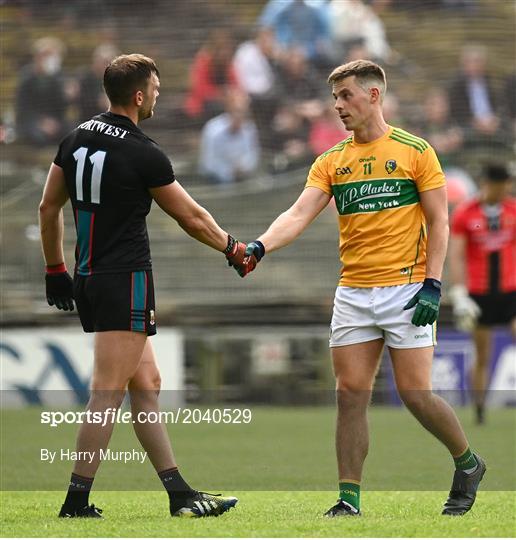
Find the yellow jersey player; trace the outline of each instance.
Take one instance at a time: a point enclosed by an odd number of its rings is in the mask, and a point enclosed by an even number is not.
[[[382,104],[386,89],[385,73],[381,67],[370,61],[358,60],[337,67],[329,76],[337,112],[345,126],[353,135],[322,154],[311,167],[305,189],[295,203],[275,220],[264,234],[247,246],[248,258],[235,268],[242,277],[253,270],[263,256],[293,242],[334,197],[339,215],[341,274],[336,292],[331,327],[330,342],[337,393],[336,445],[339,477],[339,500],[325,515],[329,517],[354,516],[360,514],[360,488],[363,466],[368,450],[367,410],[384,342],[389,348],[397,388],[403,402],[420,423],[447,447],[455,462],[453,484],[442,514],[462,515],[472,508],[480,481],[486,470],[483,460],[472,452],[454,411],[443,399],[432,393],[431,370],[435,341],[435,325],[439,311],[442,267],[445,259],[449,231],[445,179],[434,150],[422,139],[386,123],[383,117]]]

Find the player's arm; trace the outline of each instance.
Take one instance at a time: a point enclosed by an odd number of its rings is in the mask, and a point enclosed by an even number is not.
[[[49,305],[55,305],[58,309],[73,310],[73,291],[72,280],[66,269],[63,246],[63,235],[64,229],[63,208],[69,197],[62,168],[53,163],[50,168],[39,207],[39,217],[40,231],[43,253],[46,265],[46,295]]]
[[[327,205],[332,196],[318,187],[307,186],[294,204],[287,210],[278,216],[264,234],[254,241],[249,243],[245,252],[248,256],[240,267],[236,268],[239,275],[243,277],[253,270],[266,252],[272,252],[285,246],[295,240]]]
[[[420,192],[420,200],[422,208],[427,224],[427,249],[426,278],[441,280],[442,272],[447,250],[449,231],[447,199],[446,187],[442,187]]]
[[[441,278],[447,247],[449,231],[446,189],[444,186],[419,192],[422,209],[427,223],[427,250],[426,277],[422,286],[405,306],[404,310],[415,308],[411,321],[415,326],[424,326],[434,323],[438,318],[441,294]]]
[[[39,207],[39,220],[42,245],[43,252],[46,264],[52,266],[64,263],[63,238],[64,225],[62,209],[69,197],[62,168],[53,163],[50,168]]]
[[[306,187],[297,200],[290,208],[278,216],[265,233],[261,235],[258,239],[263,245],[266,252],[271,252],[281,248],[293,242],[319,214],[328,204],[332,196],[318,188],[314,187]]]
[[[159,187],[149,188],[149,192],[160,208],[175,220],[185,232],[197,240],[219,251],[223,252],[231,265],[235,265],[243,261],[246,245],[236,240],[219,226],[209,212],[195,201],[177,181]]]

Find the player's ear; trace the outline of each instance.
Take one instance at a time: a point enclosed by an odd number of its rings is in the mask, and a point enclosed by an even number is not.
[[[381,97],[380,91],[379,88],[375,87],[371,87],[370,90],[370,102],[373,103],[377,103],[380,101]]]
[[[143,103],[144,99],[144,95],[142,91],[140,90],[138,90],[135,95],[135,103],[137,106],[141,106]]]

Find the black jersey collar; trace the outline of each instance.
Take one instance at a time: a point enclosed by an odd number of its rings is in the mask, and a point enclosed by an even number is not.
[[[117,114],[110,111],[105,112],[98,115],[114,122],[117,126],[121,126],[126,127],[133,131],[141,132],[141,130],[129,117],[122,115]]]

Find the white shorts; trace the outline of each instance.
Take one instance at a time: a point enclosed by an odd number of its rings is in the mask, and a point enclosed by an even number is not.
[[[422,327],[413,325],[411,321],[415,308],[404,311],[403,308],[407,303],[421,287],[422,283],[413,283],[404,285],[368,288],[338,287],[336,291],[330,333],[329,346],[336,347],[365,342],[381,338],[387,346],[400,349],[428,347],[436,345],[436,323]]]

